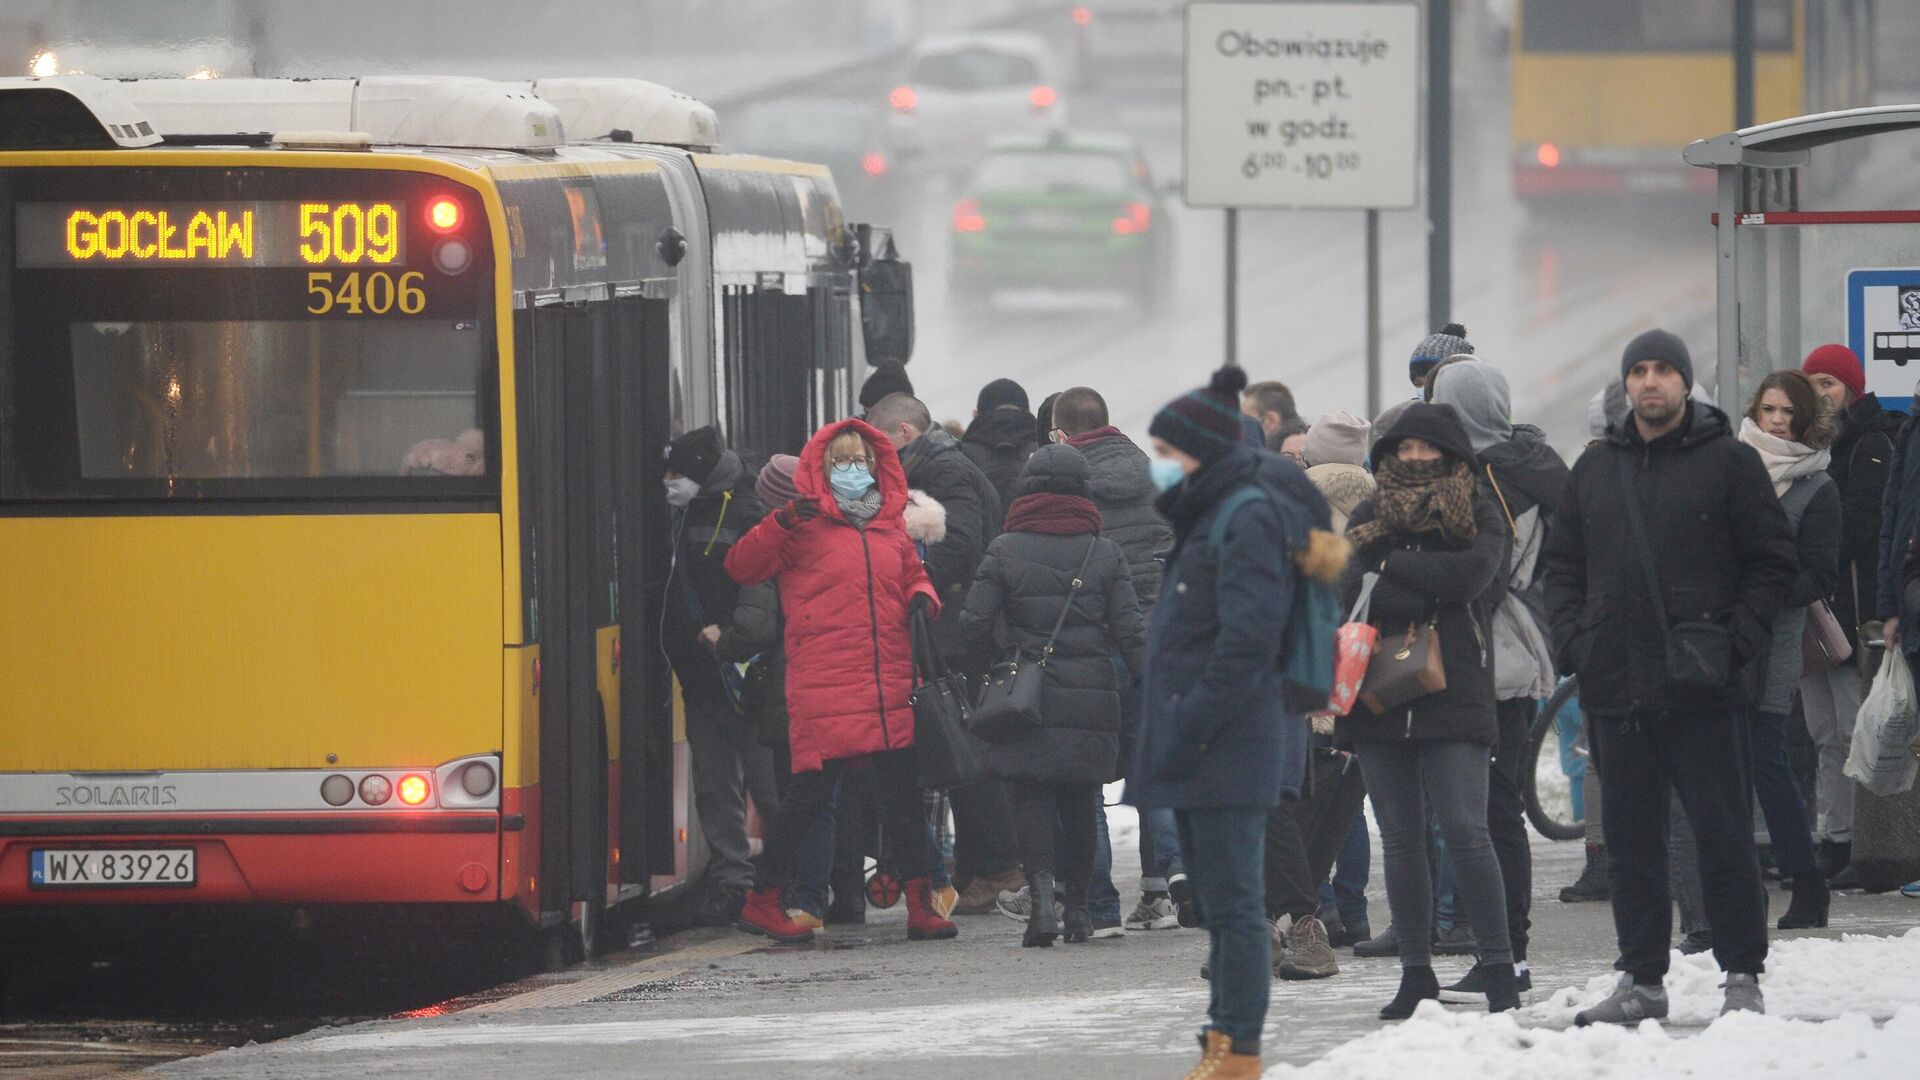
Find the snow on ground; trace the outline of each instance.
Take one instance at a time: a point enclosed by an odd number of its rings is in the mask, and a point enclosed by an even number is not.
[[[1436,1063],[1470,1063],[1477,1080],[1604,1080],[1654,1075],[1678,1077],[1740,1077],[1760,1075],[1857,1080],[1914,1076],[1920,1057],[1920,928],[1897,938],[1851,935],[1835,940],[1804,938],[1774,942],[1763,984],[1768,1014],[1719,1017],[1721,975],[1709,956],[1677,957],[1667,980],[1673,1029],[1705,1028],[1690,1038],[1648,1020],[1638,1027],[1572,1028],[1573,1013],[1611,992],[1615,976],[1597,976],[1582,989],[1565,988],[1514,1016],[1449,1011],[1433,1003],[1424,1004],[1413,1020],[1351,1041],[1308,1066],[1275,1066],[1266,1077],[1319,1080],[1420,1075]]]

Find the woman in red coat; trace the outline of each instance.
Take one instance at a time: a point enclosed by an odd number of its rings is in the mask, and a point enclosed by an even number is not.
[[[794,478],[799,497],[760,522],[732,547],[725,568],[742,586],[775,579],[785,620],[788,666],[786,682],[793,780],[768,830],[755,885],[737,922],[740,929],[786,941],[808,941],[813,931],[787,917],[780,892],[793,875],[801,843],[817,818],[826,813],[844,770],[861,765],[873,768],[884,807],[887,836],[919,838],[926,832],[913,743],[914,729],[910,697],[915,679],[908,628],[912,611],[937,612],[937,597],[902,521],[909,489],[895,450],[884,434],[857,419],[825,426],[808,441]],[[898,844],[912,939],[954,937],[958,929],[934,910],[931,897],[931,849],[922,843]]]

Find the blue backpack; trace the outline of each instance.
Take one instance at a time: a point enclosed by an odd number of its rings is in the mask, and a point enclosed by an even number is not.
[[[1326,710],[1335,682],[1336,641],[1342,614],[1338,595],[1332,585],[1303,573],[1296,564],[1296,587],[1284,634],[1279,661],[1286,709],[1291,714],[1302,714]],[[1245,504],[1258,500],[1274,501],[1258,483],[1247,483],[1228,494],[1217,511],[1209,535],[1214,550],[1218,552],[1233,514]]]

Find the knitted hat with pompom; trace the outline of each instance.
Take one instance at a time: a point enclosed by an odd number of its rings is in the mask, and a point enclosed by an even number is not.
[[[1242,416],[1239,397],[1248,384],[1244,369],[1230,364],[1216,371],[1207,386],[1187,393],[1171,401],[1158,412],[1150,424],[1149,433],[1209,466],[1242,444]]]

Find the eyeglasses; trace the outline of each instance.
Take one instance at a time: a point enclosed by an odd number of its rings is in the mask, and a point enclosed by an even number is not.
[[[840,455],[830,459],[831,464],[836,470],[847,471],[857,466],[863,468],[868,467],[870,463],[869,458],[863,455],[852,456]]]

